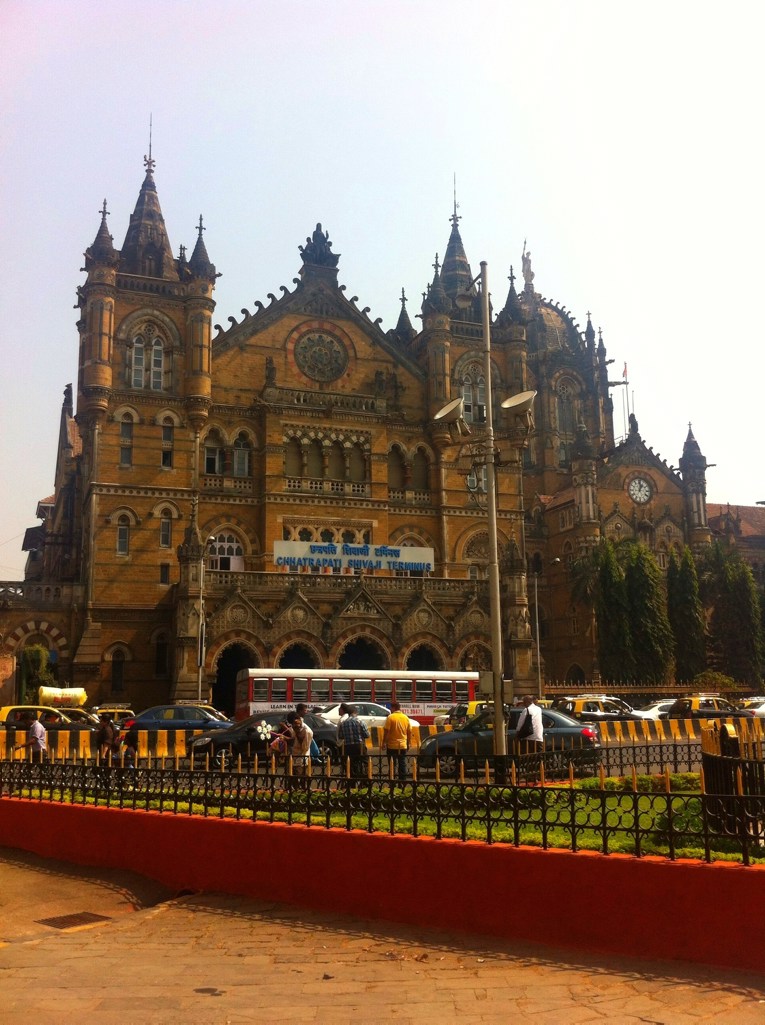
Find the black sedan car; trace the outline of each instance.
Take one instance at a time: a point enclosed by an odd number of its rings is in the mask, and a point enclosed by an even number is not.
[[[418,767],[424,770],[433,769],[437,762],[442,776],[457,776],[461,760],[468,767],[482,766],[487,762],[492,763],[494,754],[493,709],[490,707],[464,724],[461,728],[427,737],[421,744],[418,754]],[[570,760],[579,768],[593,769],[600,763],[601,747],[597,726],[583,724],[555,709],[542,709],[546,769],[566,770]],[[516,733],[522,709],[514,708],[505,712],[508,753],[513,753]]]
[[[121,724],[124,731],[133,728],[140,730],[207,730],[227,728],[232,724],[218,712],[202,705],[188,704],[167,704],[149,708],[132,718],[126,720]]]
[[[220,724],[227,727],[210,729],[190,739],[187,745],[187,756],[195,763],[202,761],[209,755],[211,766],[218,768],[236,761],[240,755],[243,763],[251,763],[255,758],[264,759],[269,758],[269,745],[271,737],[275,735],[286,716],[286,711],[257,713],[235,724]],[[311,728],[320,753],[319,765],[323,765],[328,758],[330,762],[336,762],[340,758],[335,726],[315,714],[308,713],[303,716],[305,724]]]

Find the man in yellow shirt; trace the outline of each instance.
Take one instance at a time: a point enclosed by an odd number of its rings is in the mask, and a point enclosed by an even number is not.
[[[394,763],[395,774],[399,780],[407,779],[406,753],[411,743],[411,724],[409,719],[401,710],[399,702],[391,702],[391,712],[387,718],[383,730],[380,750],[385,749],[388,759]]]

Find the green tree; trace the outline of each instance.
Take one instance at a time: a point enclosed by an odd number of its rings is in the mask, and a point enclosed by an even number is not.
[[[705,618],[700,596],[696,565],[690,550],[686,545],[679,563],[673,550],[671,555],[667,576],[667,610],[673,637],[673,651],[675,663],[675,677],[678,682],[690,682],[705,669],[706,659]]]
[[[40,686],[55,686],[55,677],[50,662],[50,653],[48,648],[41,644],[32,644],[23,649],[21,659],[21,668],[24,699],[26,703],[37,703],[37,692]]]
[[[672,633],[667,613],[666,596],[661,572],[651,552],[642,543],[632,546],[625,576],[625,586],[632,643],[632,654],[636,680],[647,683],[659,683],[665,680],[672,661],[673,647]]]
[[[763,623],[760,596],[750,568],[735,547],[715,541],[698,559],[699,576],[701,599],[706,609],[710,610],[707,661],[711,668],[732,677],[739,682],[745,682],[755,686],[761,682],[763,665]]]
[[[601,676],[606,680],[615,683],[622,683],[635,679],[635,667],[625,575],[617,560],[613,545],[605,540],[598,549],[598,573],[595,600],[595,609],[598,638],[598,653]]]

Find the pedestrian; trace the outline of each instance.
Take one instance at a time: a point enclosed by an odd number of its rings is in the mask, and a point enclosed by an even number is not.
[[[119,744],[117,740],[117,733],[108,712],[103,712],[98,715],[100,724],[95,734],[95,740],[99,757],[102,762],[111,764],[119,750]]]
[[[289,754],[292,758],[293,772],[297,775],[305,775],[307,771],[307,766],[310,756],[311,745],[313,740],[313,731],[296,711],[289,713],[287,721],[289,730],[290,744]]]
[[[313,736],[313,731],[311,730],[312,737],[310,747],[310,760],[313,765],[322,766],[322,761],[321,754],[317,743]],[[295,711],[307,725],[305,721],[308,710],[307,704],[303,702],[296,703]]]
[[[523,695],[523,709],[520,714],[515,739],[519,742],[523,742],[522,752],[542,752],[544,743],[542,709],[536,704],[533,695]]]
[[[343,752],[344,764],[347,764],[346,759],[350,759],[351,774],[355,778],[363,778],[367,752],[366,741],[369,737],[369,731],[365,723],[358,718],[358,709],[353,705],[348,705],[346,717],[340,721],[337,730],[337,736],[342,746]]]
[[[403,713],[399,702],[393,701],[390,706],[391,710],[384,724],[381,742],[381,750],[385,749],[389,764],[393,765],[396,777],[400,780],[407,779],[407,769],[406,758],[408,749],[411,745],[412,728],[409,718]]]
[[[27,734],[27,742],[14,746],[14,751],[31,749],[31,761],[41,763],[47,760],[47,740],[45,728],[32,711],[27,710],[22,713],[20,722]]]

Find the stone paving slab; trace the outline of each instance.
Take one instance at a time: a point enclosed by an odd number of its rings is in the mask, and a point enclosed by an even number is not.
[[[340,1025],[450,1025],[506,1025],[592,1025],[765,1025],[765,976],[675,963],[600,957],[476,937],[305,911],[300,908],[215,894],[176,896],[138,876],[81,869],[0,849],[0,931],[6,944],[0,948],[0,1020],[3,1025],[89,1025],[236,1025],[267,1022]],[[113,912],[110,922],[62,932],[35,923],[54,914],[104,913]]]

